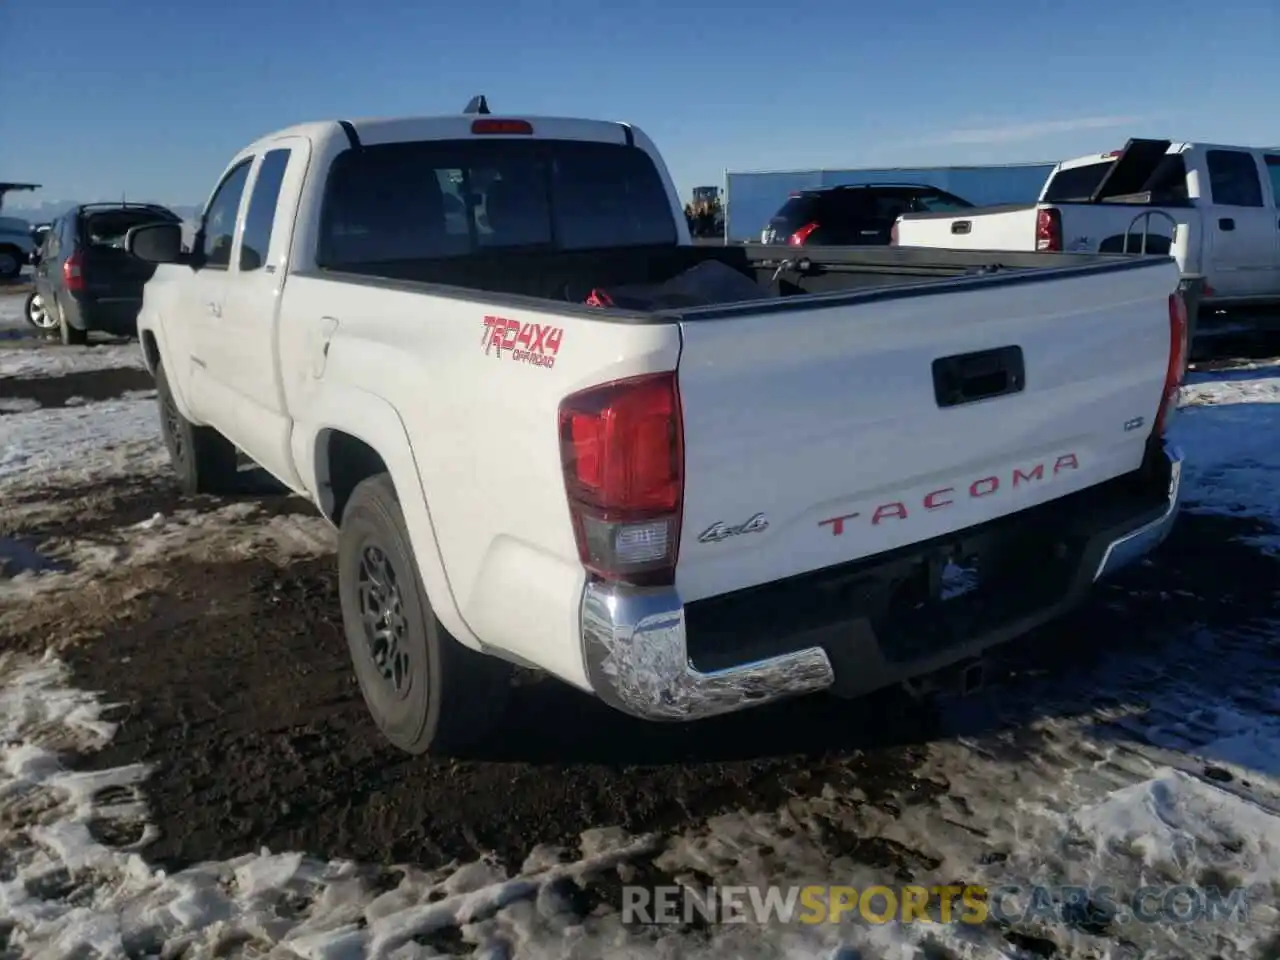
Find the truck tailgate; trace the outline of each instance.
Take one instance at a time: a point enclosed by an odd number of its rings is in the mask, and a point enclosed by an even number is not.
[[[677,582],[686,602],[714,596],[942,536],[1071,493],[1139,468],[1161,396],[1169,353],[1169,295],[1177,288],[1177,267],[1163,260],[1010,275],[877,292],[837,305],[775,303],[756,312],[685,319],[679,377],[685,436],[685,497]],[[1011,371],[1011,389],[1002,395],[956,403],[958,389],[976,397],[998,390]]]
[[[965,214],[904,214],[897,220],[897,245],[938,247],[952,249],[995,250],[1035,250],[1037,204],[1020,204],[978,209]]]

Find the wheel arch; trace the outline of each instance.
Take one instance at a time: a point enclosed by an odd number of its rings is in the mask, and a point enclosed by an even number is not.
[[[175,374],[175,364],[169,351],[165,349],[162,343],[163,337],[150,327],[140,326],[138,339],[143,355],[144,364],[153,378],[157,377],[162,366],[166,369],[165,378],[179,413],[186,419],[194,424],[204,425],[195,415],[188,400],[185,378],[179,373]]]
[[[474,650],[482,650],[480,641],[461,616],[448,577],[412,446],[398,412],[386,401],[366,391],[335,386],[324,389],[318,410],[313,404],[314,425],[300,434],[308,439],[294,447],[299,467],[309,467],[317,506],[329,521],[337,526],[353,491],[360,482],[383,471],[389,475],[399,501],[418,568],[434,612],[442,624],[460,643]]]
[[[160,351],[155,332],[149,329],[139,330],[139,342],[143,353],[144,363],[148,372],[154,376],[160,364]]]

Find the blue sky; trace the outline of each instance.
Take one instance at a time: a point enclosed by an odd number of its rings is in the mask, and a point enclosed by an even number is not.
[[[719,183],[728,169],[958,164],[1053,159],[1120,146],[1130,134],[1265,145],[1280,143],[1274,98],[1280,87],[1280,5],[1268,1],[1203,3],[1179,0],[913,2],[817,4],[714,0],[692,3],[487,0],[347,0],[167,0],[15,0],[0,5],[0,179],[34,180],[47,186],[40,195],[14,194],[11,200],[132,198],[201,204],[230,155],[262,133],[303,120],[458,112],[473,93],[485,92],[495,112],[575,115],[633,121],[657,140],[683,193],[698,183]]]

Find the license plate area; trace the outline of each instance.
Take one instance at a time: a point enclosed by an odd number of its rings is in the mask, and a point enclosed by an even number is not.
[[[976,552],[963,553],[960,546],[942,546],[919,559],[912,570],[900,579],[889,600],[884,616],[891,618],[956,602],[979,591],[983,582],[980,557]]]
[[[1068,592],[1081,545],[1042,536],[1020,536],[1006,528],[1001,535],[980,537],[976,541],[943,546],[921,557],[913,570],[898,583],[880,615],[872,618],[872,625],[884,656],[891,661],[913,660],[962,642],[965,638],[989,632],[1060,600]]]

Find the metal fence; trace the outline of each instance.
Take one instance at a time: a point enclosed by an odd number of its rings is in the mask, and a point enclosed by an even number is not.
[[[756,240],[764,226],[793,191],[850,184],[897,182],[922,183],[938,187],[980,205],[1035,201],[1054,162],[988,166],[739,172],[727,171],[725,177],[726,238],[730,241]]]

